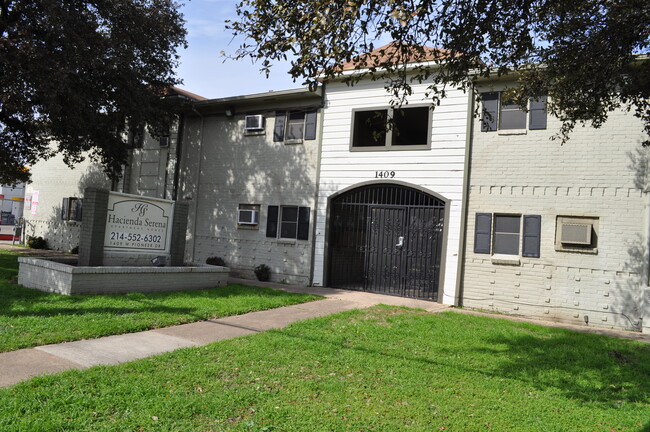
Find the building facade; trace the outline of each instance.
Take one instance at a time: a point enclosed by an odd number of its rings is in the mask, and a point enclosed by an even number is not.
[[[545,114],[545,100],[529,101],[527,112],[508,99],[508,82],[481,84],[483,116],[473,119],[465,254],[461,304],[466,307],[584,325],[648,331],[650,317],[646,300],[648,279],[648,236],[650,203],[648,191],[648,152],[641,144],[644,138],[641,122],[629,112],[615,111],[601,128],[576,127],[567,143],[551,139],[560,129],[560,120]]]
[[[448,95],[435,110],[426,94],[429,82],[412,83],[412,93],[401,106],[393,107],[384,82],[367,79],[350,86],[341,81],[326,82],[322,146],[319,177],[314,284],[429,299],[450,304],[456,303],[458,257],[460,246],[465,157],[467,135],[469,96],[460,90],[449,90]]]
[[[188,261],[203,262],[211,256],[223,259],[234,275],[255,278],[254,268],[263,264],[270,268],[273,281],[308,285],[312,279],[313,233],[317,186],[318,159],[320,150],[320,120],[321,92],[299,89],[196,102],[191,112],[186,112],[178,198],[190,202],[186,255]]]

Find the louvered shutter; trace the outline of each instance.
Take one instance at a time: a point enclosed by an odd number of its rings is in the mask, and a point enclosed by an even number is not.
[[[310,212],[310,207],[299,207],[298,220],[297,239],[302,240],[308,240],[309,234]]]
[[[268,206],[267,222],[266,233],[266,237],[277,238],[279,207],[277,206]]]
[[[312,140],[316,139],[317,115],[317,111],[314,110],[306,112],[305,117],[305,125],[304,140]]]
[[[526,257],[539,258],[540,256],[541,219],[541,215],[524,215],[523,228],[523,247],[522,256]]]
[[[286,116],[286,111],[276,111],[273,141],[278,142],[284,141],[285,130]]]
[[[482,102],[482,106],[481,131],[496,131],[498,123],[499,99],[499,92],[487,92],[481,94]]]
[[[69,220],[70,217],[69,212],[70,206],[69,202],[69,198],[64,198],[62,199],[61,212],[61,220]]]
[[[477,253],[487,254],[491,253],[491,240],[492,218],[492,213],[476,213],[475,233],[474,242],[474,252]]]
[[[546,129],[547,127],[546,96],[542,96],[537,100],[530,100],[529,119],[529,130],[537,130]]]

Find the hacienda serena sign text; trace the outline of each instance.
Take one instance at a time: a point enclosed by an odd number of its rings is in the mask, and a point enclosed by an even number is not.
[[[169,252],[170,244],[173,207],[173,201],[164,200],[125,194],[110,192],[108,202],[108,207],[104,245],[105,250],[126,251],[151,252],[156,253]]]

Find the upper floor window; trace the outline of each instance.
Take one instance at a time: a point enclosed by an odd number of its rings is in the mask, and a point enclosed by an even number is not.
[[[314,108],[309,110],[276,111],[273,142],[284,142],[288,144],[297,143],[301,143],[305,140],[316,140],[317,112]]]
[[[546,97],[544,96],[536,100],[529,100],[527,103],[527,109],[523,109],[521,105],[510,92],[489,92],[481,94],[483,108],[481,122],[481,131],[512,130],[517,130],[528,129],[533,130],[546,129],[547,122],[546,107]]]
[[[353,112],[351,148],[355,150],[367,149],[372,150],[409,149],[426,149],[430,146],[431,112],[428,106],[408,107],[367,110],[358,110]]]

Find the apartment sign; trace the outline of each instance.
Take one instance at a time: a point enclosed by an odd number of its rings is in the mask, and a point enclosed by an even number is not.
[[[172,216],[174,203],[172,201],[119,193],[110,192],[109,196],[104,245],[105,250],[131,252],[169,253],[170,247]]]

